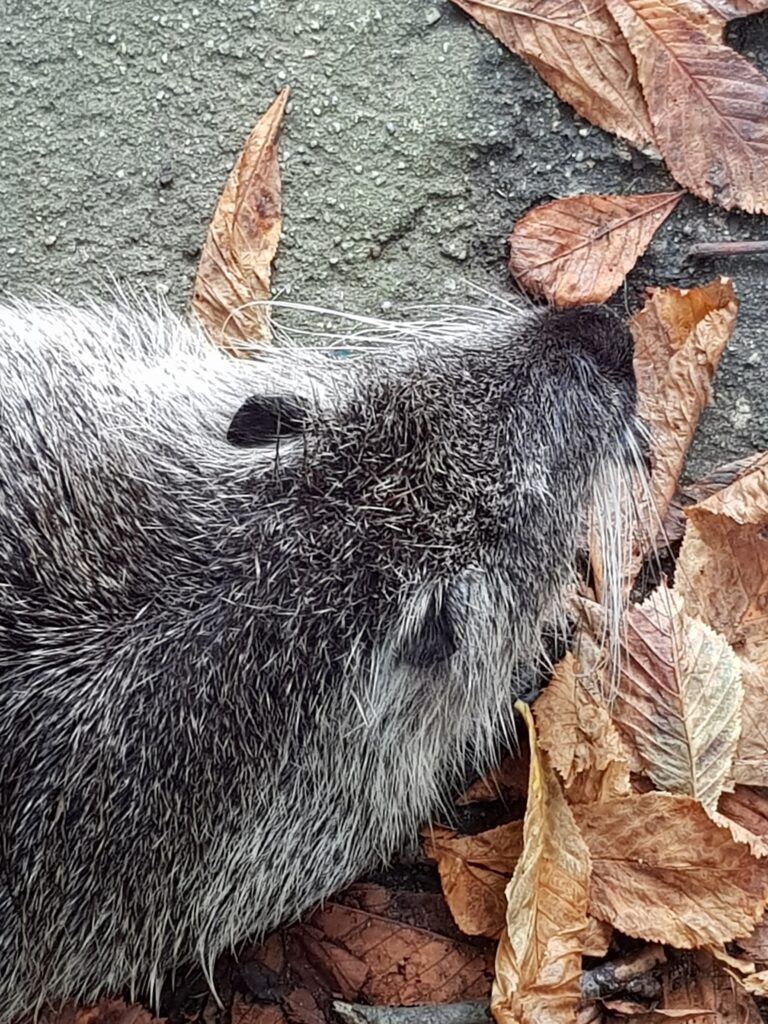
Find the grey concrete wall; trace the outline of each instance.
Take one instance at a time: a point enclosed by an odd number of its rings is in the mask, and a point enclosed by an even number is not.
[[[32,294],[41,285],[74,298],[81,290],[104,293],[110,276],[163,291],[173,306],[184,309],[206,225],[229,169],[254,121],[284,84],[293,89],[282,141],[285,233],[277,260],[275,284],[282,297],[359,311],[395,313],[409,302],[468,300],[474,287],[505,289],[504,241],[515,219],[537,201],[581,191],[648,191],[673,187],[663,168],[575,118],[525,65],[476,28],[445,0],[240,0],[70,0],[0,0],[0,293]],[[683,258],[691,241],[768,235],[766,218],[732,214],[686,199],[643,260],[622,300],[635,309],[645,283],[691,284],[731,270],[743,304],[739,328],[718,380],[718,406],[707,414],[690,470],[768,445],[766,263],[759,259],[691,265]],[[768,17],[741,22],[732,32],[735,43],[768,67]]]

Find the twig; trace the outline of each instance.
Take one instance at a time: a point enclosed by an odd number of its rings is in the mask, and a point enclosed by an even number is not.
[[[656,990],[655,978],[644,978],[656,967],[666,962],[666,957],[663,947],[659,945],[650,945],[639,951],[619,960],[602,964],[584,973],[581,979],[581,987],[582,997],[586,1000],[602,998],[622,992],[630,992],[635,995],[653,995]]]
[[[353,1004],[337,1001],[333,1002],[333,1009],[349,1024],[489,1024],[490,1012],[488,1000],[474,1000],[460,1003],[432,1004],[400,1007]]]
[[[687,258],[701,258],[721,256],[725,257],[760,254],[768,254],[768,239],[748,241],[728,241],[693,244],[688,251]]]

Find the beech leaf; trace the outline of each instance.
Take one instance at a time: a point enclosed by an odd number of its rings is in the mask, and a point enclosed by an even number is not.
[[[287,89],[280,93],[253,129],[231,172],[213,215],[201,255],[193,291],[192,309],[211,339],[235,355],[247,354],[252,343],[267,340],[270,336],[268,306],[261,304],[270,298],[271,267],[281,232],[280,201],[280,179],[277,155],[277,144],[288,93]]]
[[[655,232],[675,208],[682,192],[636,195],[581,195],[557,200],[532,209],[516,223],[509,240],[510,249],[509,268],[521,286],[533,295],[543,297],[555,306],[564,307],[585,303],[601,303],[608,299],[621,285],[625,277],[648,246]]]

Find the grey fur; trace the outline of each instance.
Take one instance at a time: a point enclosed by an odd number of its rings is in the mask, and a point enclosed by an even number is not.
[[[169,967],[197,956],[210,974],[216,954],[245,936],[257,938],[389,857],[445,802],[469,756],[485,765],[501,734],[512,729],[512,701],[542,654],[541,631],[562,621],[562,603],[590,507],[615,508],[635,439],[631,343],[621,322],[605,311],[459,313],[436,322],[397,328],[353,358],[277,348],[252,361],[229,358],[164,310],[132,304],[79,310],[63,304],[0,307],[0,794],[2,801],[0,912],[0,1024],[47,1001],[93,997],[125,986],[155,997]],[[232,417],[252,394],[283,396],[302,409],[304,430],[253,448],[234,447],[225,440]],[[603,526],[612,566],[623,556],[617,530]]]

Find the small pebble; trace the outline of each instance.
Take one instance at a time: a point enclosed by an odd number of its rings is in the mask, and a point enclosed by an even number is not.
[[[434,8],[429,8],[425,13],[425,19],[426,23],[430,26],[435,24],[439,21],[441,17],[441,13],[438,9]]]

